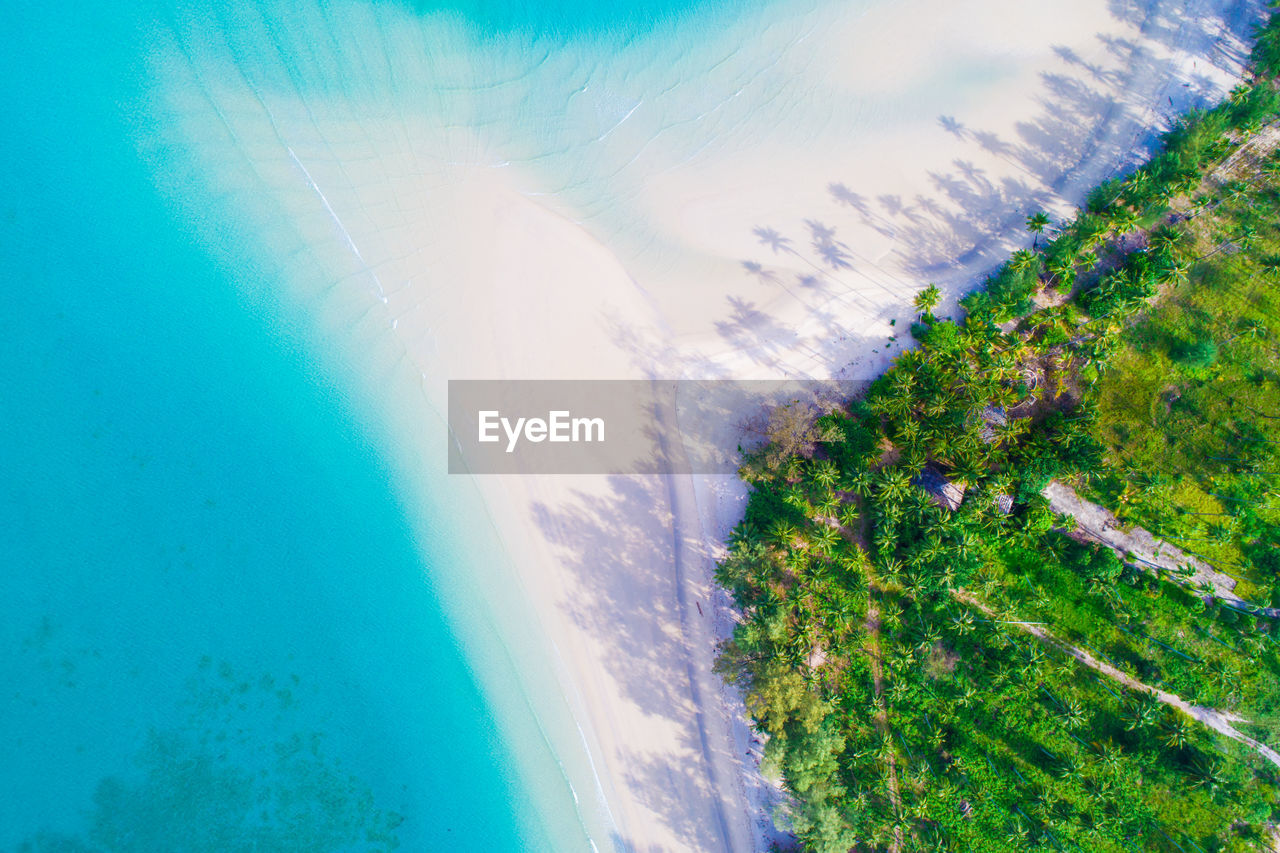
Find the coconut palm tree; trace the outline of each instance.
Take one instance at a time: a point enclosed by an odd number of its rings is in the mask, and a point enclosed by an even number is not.
[[[913,303],[922,316],[930,314],[940,301],[941,295],[940,290],[932,283],[914,297]]]
[[[1136,207],[1147,198],[1147,193],[1151,186],[1152,180],[1150,172],[1145,169],[1140,169],[1131,174],[1126,183],[1122,192]]]
[[[972,612],[965,610],[952,617],[951,621],[951,625],[953,629],[959,636],[964,637],[970,635],[974,630],[974,618]]]
[[[1075,280],[1075,258],[1071,255],[1051,258],[1046,265],[1047,272],[1061,284],[1069,284]]]
[[[1214,755],[1201,755],[1193,765],[1194,780],[1192,785],[1206,790],[1216,800],[1222,795],[1227,784],[1222,761]]]
[[[1183,749],[1191,742],[1193,735],[1193,727],[1185,717],[1177,715],[1165,729],[1164,740],[1169,747],[1175,749]]]
[[[1173,250],[1179,246],[1184,236],[1177,229],[1164,225],[1153,230],[1149,237],[1149,246],[1154,250],[1164,252]]]
[[[1011,255],[1008,264],[1009,269],[1020,274],[1024,274],[1033,271],[1038,272],[1041,264],[1041,259],[1040,255],[1032,251],[1023,249],[1015,252]]]
[[[1126,731],[1138,731],[1148,729],[1158,721],[1161,710],[1161,703],[1151,694],[1145,693],[1140,697],[1130,703],[1126,709]]]
[[[829,489],[834,487],[838,477],[838,471],[833,463],[828,460],[822,460],[815,464],[812,476],[814,482],[823,487]]]
[[[1081,239],[1081,248],[1085,250],[1091,249],[1101,244],[1111,228],[1102,217],[1090,215],[1081,218],[1076,231]]]
[[[1113,231],[1119,238],[1133,231],[1138,225],[1140,218],[1139,214],[1135,211],[1129,208],[1125,208],[1113,218]]]
[[[1068,697],[1066,701],[1062,704],[1062,712],[1061,716],[1064,727],[1071,731],[1076,730],[1083,726],[1087,719],[1084,707],[1075,697]]]
[[[1258,237],[1258,231],[1256,227],[1249,225],[1244,225],[1239,230],[1236,235],[1234,242],[1242,252],[1246,252],[1256,244]]]
[[[907,496],[910,488],[910,480],[904,472],[891,468],[880,475],[879,492],[878,496],[883,504],[901,504]]]
[[[1267,329],[1265,325],[1254,319],[1248,319],[1242,323],[1239,331],[1228,339],[1226,343],[1230,343],[1243,336],[1255,339],[1265,337],[1267,333]]]
[[[1176,259],[1166,265],[1162,266],[1155,271],[1156,280],[1163,284],[1180,285],[1188,279],[1192,264],[1184,260]]]
[[[784,548],[790,548],[794,542],[798,533],[797,528],[792,524],[784,520],[778,520],[772,525],[771,534],[776,544]]]
[[[840,544],[840,535],[838,531],[831,527],[823,524],[811,537],[811,546],[820,553],[828,556]]]
[[[1033,249],[1038,247],[1038,241],[1039,237],[1044,231],[1050,222],[1049,216],[1043,211],[1039,211],[1028,216],[1026,222],[1027,230],[1035,235],[1033,241]]]

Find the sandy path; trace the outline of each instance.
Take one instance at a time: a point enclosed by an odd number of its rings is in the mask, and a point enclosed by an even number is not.
[[[1150,686],[1097,659],[1088,652],[1066,643],[1039,626],[1025,622],[1014,622],[1018,627],[1046,644],[1054,647],[1084,664],[1135,691],[1152,695],[1161,702],[1199,721],[1210,728],[1231,739],[1246,744],[1275,765],[1280,766],[1280,753],[1238,731],[1231,723],[1242,719],[1208,707],[1191,705],[1176,695]],[[957,595],[959,599],[994,618],[995,612],[968,595]]]
[[[876,597],[878,591],[871,582],[866,626],[868,633],[868,656],[871,664],[876,710],[876,726],[882,738],[891,747],[887,757],[887,785],[895,816],[901,815],[901,801],[896,756],[891,744],[891,733],[889,727],[887,702],[885,698],[880,612]],[[893,842],[890,849],[895,853],[903,847],[902,827],[895,824]]]
[[[1082,499],[1071,487],[1053,480],[1041,493],[1048,499],[1052,512],[1068,515],[1076,519],[1078,527],[1067,534],[1079,540],[1101,544],[1112,549],[1125,561],[1146,571],[1165,572],[1177,583],[1194,588],[1210,590],[1212,596],[1242,610],[1275,618],[1280,616],[1280,608],[1258,607],[1243,600],[1235,594],[1236,579],[1215,569],[1203,561],[1152,535],[1149,531],[1137,526],[1126,529],[1112,513],[1101,506]],[[1190,568],[1191,574],[1185,577],[1178,572]]]

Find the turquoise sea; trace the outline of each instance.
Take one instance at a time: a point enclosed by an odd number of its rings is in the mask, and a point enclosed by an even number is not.
[[[503,727],[438,599],[437,579],[467,571],[466,536],[423,537],[434,525],[405,504],[378,418],[347,374],[331,368],[304,313],[276,296],[275,268],[237,245],[244,235],[212,211],[194,240],[189,206],[181,212],[155,189],[157,162],[139,156],[135,138],[147,125],[143,47],[154,30],[182,24],[186,6],[34,3],[7,4],[6,49],[0,53],[0,260],[4,279],[0,324],[0,757],[0,851],[309,851],[583,849],[590,847],[556,756],[542,753],[516,761],[512,738],[536,739],[543,722],[507,709]],[[486,27],[617,30],[676,10],[567,2],[563,5],[464,4],[448,8]]]

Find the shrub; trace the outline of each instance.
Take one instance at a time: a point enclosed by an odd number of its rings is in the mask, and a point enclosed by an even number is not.
[[[1213,364],[1217,360],[1218,350],[1216,342],[1205,333],[1201,333],[1193,340],[1180,343],[1173,347],[1171,357],[1179,363],[1195,369],[1205,368]]]
[[[954,352],[962,346],[963,340],[959,327],[953,322],[943,321],[928,328],[922,340],[930,348],[940,352]]]

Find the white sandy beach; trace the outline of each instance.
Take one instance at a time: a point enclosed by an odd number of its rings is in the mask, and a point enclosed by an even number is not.
[[[199,185],[252,233],[348,368],[367,378],[373,403],[393,409],[408,394],[418,402],[387,417],[407,500],[448,504],[441,424],[416,425],[404,412],[443,408],[448,378],[873,377],[888,361],[887,336],[909,325],[911,296],[932,281],[946,293],[945,312],[1011,249],[1026,244],[1025,215],[1042,207],[1061,215],[1101,179],[1136,162],[1172,115],[1219,99],[1233,84],[1248,50],[1243,38],[1262,11],[1258,0],[905,1],[782,3],[747,13],[697,18],[615,46],[476,42],[453,22],[343,4],[312,12],[278,10],[286,25],[268,28],[261,12],[224,13],[198,25],[155,33],[155,99],[143,124],[146,144],[189,151],[190,173],[161,175],[177,202]],[[551,655],[543,669],[521,669],[532,644],[508,651],[527,679],[551,678],[576,726],[546,725],[597,847],[642,850],[753,850],[768,843],[756,754],[735,702],[711,672],[715,641],[729,631],[732,613],[711,580],[714,553],[743,508],[744,490],[729,478],[492,477],[476,481],[516,575],[436,579],[453,599],[462,639],[490,584],[511,582],[490,620],[502,623],[508,608],[525,608]],[[226,227],[211,215],[198,224],[213,247]],[[544,685],[525,685],[540,715]]]

